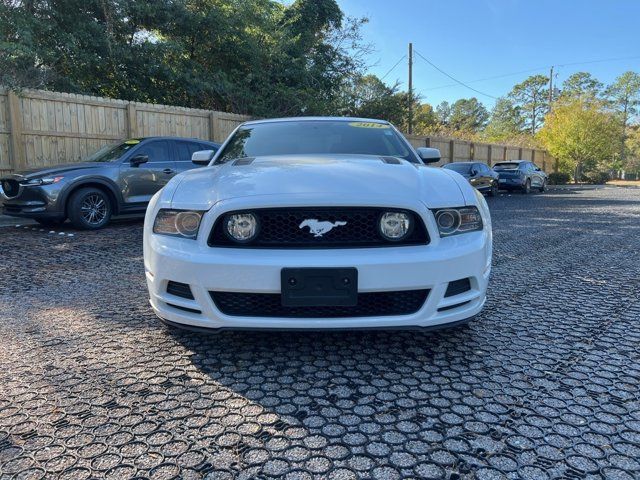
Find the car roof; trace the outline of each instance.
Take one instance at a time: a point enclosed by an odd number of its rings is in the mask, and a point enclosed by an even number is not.
[[[505,160],[503,161],[498,162],[495,164],[504,163],[518,163],[531,162],[528,160]]]
[[[390,125],[388,121],[377,119],[354,117],[342,117],[320,116],[308,116],[306,117],[287,117],[267,119],[250,120],[244,123],[244,125],[252,125],[265,123],[288,122],[324,121],[333,121],[356,122],[363,122]]]
[[[214,142],[209,140],[205,140],[196,138],[181,137],[175,136],[149,136],[145,137],[137,137],[128,140],[137,140],[141,142],[147,140],[159,140],[157,139],[166,140],[174,140],[191,141],[195,142],[211,144],[220,145],[218,142]]]

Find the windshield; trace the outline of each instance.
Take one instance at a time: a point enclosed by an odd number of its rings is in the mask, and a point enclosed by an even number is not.
[[[287,121],[262,123],[244,126],[237,130],[217,159],[215,164],[224,163],[237,158],[273,155],[306,154],[361,154],[383,156],[393,156],[417,163],[421,163],[401,137],[390,125],[372,122],[317,120],[307,120],[303,121]]]
[[[92,162],[110,162],[118,159],[126,152],[140,143],[140,140],[129,140],[104,146],[88,157],[85,161]]]
[[[449,169],[457,172],[461,174],[466,174],[470,173],[472,166],[472,164],[460,163],[451,163],[453,164],[448,164],[443,166],[443,168]]]
[[[496,164],[493,168],[497,171],[502,170],[511,170],[518,169],[520,164],[516,162],[512,162],[508,163],[500,163]]]

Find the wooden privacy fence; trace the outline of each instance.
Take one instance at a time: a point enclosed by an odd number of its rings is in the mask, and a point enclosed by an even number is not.
[[[196,138],[222,142],[236,126],[250,117],[242,115],[213,111],[134,102],[89,96],[34,90],[25,90],[18,93],[0,88],[0,174],[15,171],[77,161],[105,145],[126,138],[160,135]]]
[[[251,117],[215,111],[133,102],[90,96],[35,90],[24,90],[18,93],[0,87],[0,174],[76,161],[81,159],[106,144],[130,137],[162,135],[188,137],[222,142],[236,126]],[[499,145],[475,143],[450,138],[415,136],[406,136],[415,147],[427,146],[439,148],[442,154],[442,163],[473,159],[491,164],[504,160],[517,159],[533,160],[546,171],[553,171],[555,164],[544,151]]]

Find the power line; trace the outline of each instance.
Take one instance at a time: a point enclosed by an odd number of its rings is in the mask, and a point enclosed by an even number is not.
[[[385,75],[381,77],[381,80],[383,80],[400,64],[406,57],[406,55],[403,55],[394,65],[391,69],[389,69]]]
[[[466,83],[476,83],[496,79],[528,73],[542,70],[546,70],[550,68],[550,66],[545,66],[543,67],[533,68],[531,69],[508,73],[498,75],[479,79],[475,79],[470,81],[466,81]],[[561,67],[581,65],[614,61],[637,59],[640,58],[640,56],[630,56],[628,57],[617,57],[602,59],[569,63],[561,64],[555,64],[555,67]],[[428,91],[452,87],[453,86],[458,86],[458,83],[456,83],[421,89],[424,91]]]
[[[414,51],[417,55],[438,71],[457,83],[477,93],[494,99],[498,99],[498,97],[485,93],[474,88],[460,81],[443,70],[434,64],[429,60],[417,51],[415,49]]]
[[[518,75],[525,73],[529,73],[542,70],[545,70],[549,67],[542,67],[538,68],[525,70],[488,77],[472,80],[470,81],[466,81],[466,83],[475,83],[501,78]],[[428,91],[439,89],[446,88],[454,86],[458,86],[457,82],[456,84],[450,84],[433,87],[427,88],[422,90]]]
[[[636,59],[640,58],[637,54],[636,56],[623,57],[619,57],[603,59],[587,61],[562,64],[556,64],[556,66],[561,67],[588,64],[599,63],[613,61]]]

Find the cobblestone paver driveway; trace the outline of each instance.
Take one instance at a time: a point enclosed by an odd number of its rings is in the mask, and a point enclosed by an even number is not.
[[[123,222],[96,233],[66,231],[65,235],[23,228],[0,228],[0,478],[142,478],[283,479],[422,478],[451,479],[640,478],[640,190],[607,188],[596,190],[560,190],[528,196],[516,194],[489,199],[495,230],[495,262],[488,303],[482,315],[466,327],[434,333],[397,332],[313,333],[229,333],[206,335],[169,331],[157,321],[148,307],[142,260],[140,221]]]

